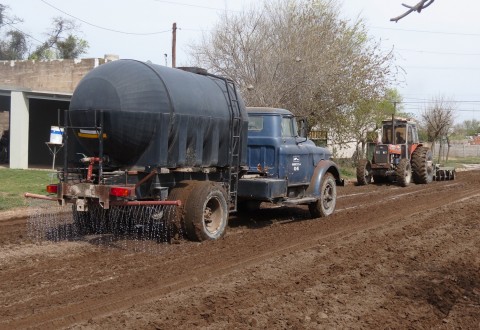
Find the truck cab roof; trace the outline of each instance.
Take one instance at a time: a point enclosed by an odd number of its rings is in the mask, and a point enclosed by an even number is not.
[[[246,107],[248,114],[252,114],[273,115],[289,115],[293,116],[293,114],[288,110],[279,108],[265,107]]]

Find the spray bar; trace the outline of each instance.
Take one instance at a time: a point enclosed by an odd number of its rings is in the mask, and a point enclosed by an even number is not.
[[[116,206],[138,206],[159,205],[163,205],[167,206],[170,205],[181,206],[182,204],[180,200],[174,200],[170,201],[110,201],[109,205]],[[25,192],[24,197],[29,198],[39,199],[53,201],[59,201],[59,199],[58,198],[42,195],[30,193],[26,193]]]
[[[59,201],[59,199],[55,197],[51,197],[43,195],[36,194],[30,193],[26,193],[25,192],[24,197],[28,198],[32,198],[46,200],[55,201]]]
[[[171,200],[173,201],[110,201],[109,205],[114,206],[139,206],[158,205],[172,205],[181,206],[182,204],[180,200],[174,200],[176,201]]]

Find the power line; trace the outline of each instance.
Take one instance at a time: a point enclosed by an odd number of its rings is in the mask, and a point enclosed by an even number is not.
[[[473,100],[442,100],[442,103],[480,103],[480,99],[479,101]],[[433,100],[427,100],[423,101],[405,101],[399,102],[397,103],[406,104],[416,104],[433,103],[437,103],[437,101]]]
[[[68,13],[56,7],[44,0],[40,0],[40,1],[54,9],[66,15],[93,27],[112,32],[130,35],[153,35],[165,33],[171,31],[170,29],[168,30],[153,32],[144,33],[128,32],[104,27],[91,23],[82,19]]]
[[[384,30],[389,30],[398,31],[409,32],[424,33],[433,34],[450,35],[467,36],[471,36],[480,37],[480,34],[476,33],[459,33],[442,31],[438,31],[418,30],[411,29],[391,28],[374,26],[370,26],[370,28]]]
[[[469,70],[467,71],[474,70],[480,70],[480,67],[436,67],[418,66],[406,66],[402,68],[408,69],[412,69],[429,70]]]
[[[233,10],[229,10],[225,8],[219,8],[204,6],[191,4],[175,2],[173,1],[156,0],[154,1],[164,3],[182,6],[192,7],[205,9],[219,11],[237,12],[241,12],[239,11]]]
[[[31,35],[14,26],[14,25],[10,23],[6,23],[6,25],[8,25],[12,28],[16,30],[24,35],[41,44],[45,43],[44,42],[37,39]]]
[[[395,48],[395,50],[412,52],[423,53],[431,54],[450,55],[469,56],[480,56],[480,53],[465,53],[445,52],[434,51],[422,50],[417,50],[409,49]]]

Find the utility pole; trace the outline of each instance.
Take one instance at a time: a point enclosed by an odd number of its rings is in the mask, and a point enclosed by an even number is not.
[[[175,68],[176,66],[176,33],[177,27],[176,23],[173,23],[172,32],[172,68]]]

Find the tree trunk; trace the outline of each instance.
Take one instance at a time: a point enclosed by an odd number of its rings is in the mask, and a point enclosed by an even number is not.
[[[447,151],[446,155],[445,162],[448,162],[450,149],[450,141],[448,136],[446,137],[447,147]]]

